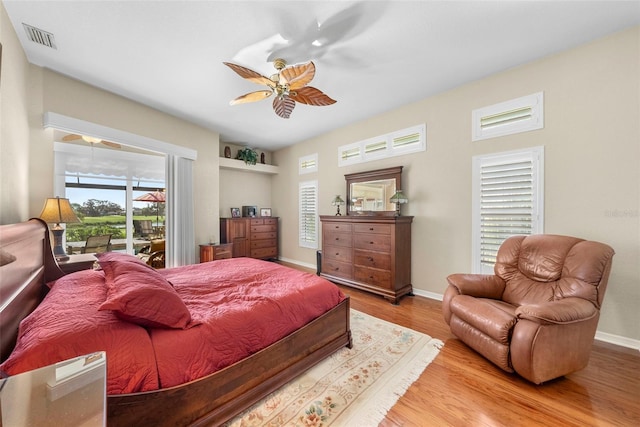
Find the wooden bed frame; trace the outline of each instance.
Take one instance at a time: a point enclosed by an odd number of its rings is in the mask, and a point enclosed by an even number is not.
[[[349,298],[333,309],[288,336],[243,360],[210,375],[179,386],[148,392],[107,396],[108,426],[154,425],[197,426],[213,426],[222,424],[270,393],[344,346],[351,347]],[[52,253],[47,225],[36,218],[23,223],[0,226],[0,360],[5,360],[14,347],[20,321],[35,309],[47,292],[46,283],[65,275],[59,268]]]

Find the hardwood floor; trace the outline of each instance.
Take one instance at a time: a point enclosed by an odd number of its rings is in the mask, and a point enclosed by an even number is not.
[[[583,370],[538,386],[499,369],[457,339],[442,318],[441,302],[417,296],[402,298],[397,307],[380,297],[346,287],[340,286],[344,293],[351,297],[351,308],[424,333],[445,343],[438,356],[390,411],[380,426],[386,427],[403,426],[633,426],[640,425],[640,355],[638,351],[598,341],[594,344],[588,367]],[[310,271],[301,267],[288,264],[293,267]]]

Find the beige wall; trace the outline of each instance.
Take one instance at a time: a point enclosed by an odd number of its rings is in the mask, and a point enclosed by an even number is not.
[[[0,2],[0,43],[2,43],[2,62],[0,78],[0,211],[0,224],[19,222],[28,217],[29,213],[28,191],[29,181],[29,164],[30,154],[28,116],[28,89],[29,85],[28,78],[29,67],[28,62],[7,15],[3,4]]]
[[[315,251],[297,247],[297,196],[298,182],[310,179],[319,179],[320,214],[334,214],[330,201],[335,194],[345,195],[344,174],[398,165],[404,165],[403,186],[409,200],[402,213],[414,216],[412,243],[412,278],[415,289],[423,293],[443,294],[449,273],[471,271],[471,163],[474,155],[540,146],[545,146],[545,232],[572,235],[608,243],[617,251],[599,327],[600,332],[640,340],[640,154],[640,28],[635,28],[569,51],[509,70],[273,153],[281,172],[273,178],[273,204],[280,207],[282,230],[281,237],[282,257],[315,265]],[[476,142],[471,141],[471,110],[540,91],[545,95],[545,129]],[[427,152],[342,168],[337,167],[337,147],[420,123],[427,124]],[[297,157],[316,152],[319,156],[319,174],[298,176]]]
[[[240,170],[232,170],[220,169],[220,217],[231,217],[230,208],[233,207],[241,208],[243,206],[256,206],[258,209],[271,207],[271,192],[272,188],[270,175]],[[272,208],[272,215],[277,217],[277,209]]]

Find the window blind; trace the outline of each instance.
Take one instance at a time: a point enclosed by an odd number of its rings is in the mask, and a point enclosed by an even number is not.
[[[520,133],[544,128],[544,96],[543,91],[533,94],[473,110],[472,113],[472,140],[477,141],[502,136]]]
[[[318,170],[318,157],[317,153],[305,156],[299,158],[299,174],[305,174],[319,171]]]
[[[474,191],[473,195],[474,247],[474,273],[492,273],[499,247],[506,238],[515,235],[526,235],[542,233],[543,193],[542,165],[543,147],[534,148],[515,152],[478,156],[474,158]]]
[[[495,264],[497,251],[504,240],[511,235],[526,234],[531,234],[533,210],[532,167],[531,160],[517,163],[508,163],[481,167],[480,177],[481,181],[480,200],[480,222],[481,244],[480,255],[482,264]]]
[[[299,190],[299,245],[302,247],[317,249],[318,245],[318,188],[317,181],[309,181],[300,183]]]

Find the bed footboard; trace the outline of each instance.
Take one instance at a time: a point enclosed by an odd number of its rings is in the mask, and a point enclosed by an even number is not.
[[[213,374],[183,385],[157,391],[123,395],[107,396],[108,426],[155,425],[173,425],[212,426],[220,425],[302,373],[342,347],[351,346],[349,298],[347,298],[333,309],[281,340],[241,361]]]

